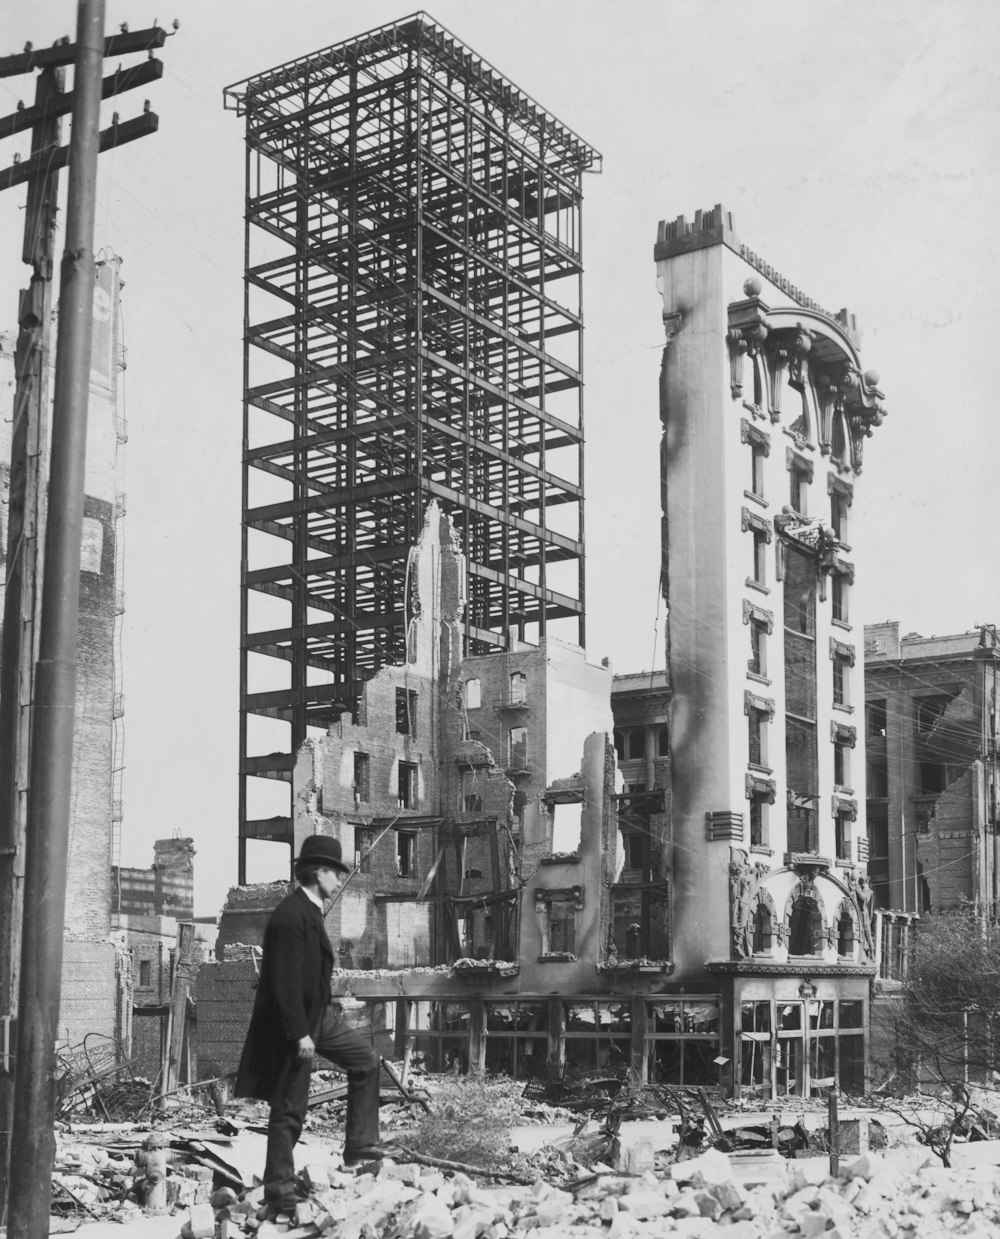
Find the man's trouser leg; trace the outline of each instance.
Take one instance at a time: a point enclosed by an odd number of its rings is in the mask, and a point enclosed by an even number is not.
[[[273,1098],[268,1122],[267,1149],[264,1177],[265,1198],[269,1201],[295,1204],[295,1189],[294,1148],[301,1133],[307,1108],[311,1065],[307,1060],[290,1057],[283,1068]]]
[[[316,1043],[316,1051],[346,1073],[348,1078],[345,1154],[377,1144],[379,1140],[379,1081],[380,1059],[373,1046],[357,1032],[344,1023],[335,1008],[327,1007]]]

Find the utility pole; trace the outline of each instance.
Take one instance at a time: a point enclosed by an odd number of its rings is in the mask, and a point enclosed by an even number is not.
[[[30,711],[37,644],[35,625],[41,539],[43,535],[45,479],[41,475],[48,436],[48,365],[58,185],[58,171],[43,169],[29,182],[22,259],[33,268],[30,287],[21,293],[15,365],[16,382],[10,466],[3,630],[0,651],[0,1002],[6,1043],[12,1040],[11,1018],[17,1007],[24,864],[23,843],[27,813]],[[58,101],[63,91],[64,69],[49,66],[37,78],[32,156],[59,145]],[[13,1078],[9,1061],[0,1069],[0,1202],[6,1199],[6,1177],[13,1112]]]
[[[0,685],[0,825],[0,992],[4,1050],[0,1071],[0,1205],[11,1236],[40,1239],[48,1235],[54,1153],[55,1043],[59,1014],[75,714],[76,653],[94,284],[93,244],[98,153],[156,130],[159,119],[147,109],[141,118],[100,131],[100,100],[160,77],[163,65],[151,58],[145,65],[101,79],[103,57],[161,47],[167,36],[160,28],[104,38],[104,0],[78,0],[77,42],[0,58],[0,77],[41,69],[35,106],[0,120],[0,138],[33,129],[32,156],[0,172],[0,191],[25,182],[29,185],[24,258],[33,265],[32,286],[22,298],[15,419],[27,419],[15,427],[7,565],[18,570],[17,586],[6,595]],[[47,446],[44,419],[57,170],[69,164],[66,240],[62,268],[44,557],[29,555],[28,532],[37,539],[44,481],[40,474]],[[71,146],[59,147],[58,118],[72,111]],[[61,70],[75,64],[73,92],[62,91]],[[23,857],[23,917],[16,916]],[[38,599],[36,581],[41,570],[44,586]],[[27,813],[18,813],[27,791]]]

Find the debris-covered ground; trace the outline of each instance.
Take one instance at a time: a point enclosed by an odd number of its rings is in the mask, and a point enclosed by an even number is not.
[[[59,1134],[50,1234],[80,1231],[80,1239],[103,1239],[126,1233],[136,1239],[310,1239],[324,1235],[334,1239],[553,1239],[557,1236],[727,1236],[731,1239],[779,1239],[787,1234],[828,1239],[1000,1234],[1000,1142],[956,1145],[956,1169],[947,1169],[906,1129],[891,1130],[883,1152],[842,1157],[839,1174],[831,1176],[829,1156],[816,1155],[825,1138],[791,1120],[744,1127],[738,1108],[725,1112],[728,1129],[721,1134],[689,1111],[666,1113],[662,1095],[626,1096],[590,1115],[523,1098],[523,1086],[509,1081],[427,1077],[410,1105],[400,1095],[383,1097],[383,1137],[389,1157],[358,1170],[346,1170],[341,1159],[343,1102],[336,1078],[318,1073],[313,1107],[297,1154],[302,1196],[295,1217],[266,1217],[259,1176],[264,1161],[266,1106],[231,1102],[221,1117],[202,1089],[168,1099],[169,1106],[143,1122],[62,1124]],[[978,1152],[978,1166],[962,1152]]]

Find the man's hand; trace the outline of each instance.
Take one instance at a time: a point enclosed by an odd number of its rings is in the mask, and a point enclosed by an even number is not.
[[[311,1061],[315,1056],[315,1044],[312,1038],[308,1034],[298,1040],[298,1051],[297,1056],[300,1060]]]

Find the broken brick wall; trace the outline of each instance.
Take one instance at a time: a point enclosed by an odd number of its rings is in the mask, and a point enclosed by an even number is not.
[[[80,586],[80,613],[77,646],[77,678],[72,783],[65,918],[68,928],[80,934],[103,936],[111,930],[111,885],[112,777],[114,668],[113,649],[115,566],[114,512],[111,503],[86,496],[84,516],[85,531]]]
[[[98,1034],[105,1037],[120,1037],[122,1031],[116,966],[117,948],[109,938],[93,939],[67,933],[64,943],[59,1022],[59,1038],[73,1045],[81,1043],[87,1034]]]
[[[967,770],[950,784],[936,799],[927,832],[916,834],[918,877],[925,886],[920,905],[923,911],[936,913],[956,909],[975,897],[977,883],[976,862],[981,814],[978,792],[978,771],[975,767]]]
[[[256,991],[258,963],[249,953],[240,959],[208,961],[200,967],[195,986],[198,1017],[197,1038],[197,1075],[200,1080],[212,1079],[236,1071],[248,1028]]]
[[[244,944],[258,946],[262,944],[264,931],[269,916],[280,901],[292,888],[288,882],[282,881],[271,883],[232,887],[229,892],[220,918],[215,950],[217,959],[224,959],[227,949]]]

